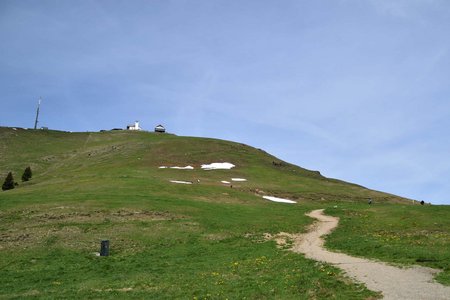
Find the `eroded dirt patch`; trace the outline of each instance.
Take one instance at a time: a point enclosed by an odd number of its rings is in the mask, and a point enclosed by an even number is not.
[[[181,216],[162,211],[139,210],[131,209],[103,210],[95,210],[89,211],[80,207],[61,206],[48,208],[44,210],[38,208],[17,211],[1,212],[0,217],[2,221],[0,228],[0,250],[24,249],[38,245],[51,246],[55,244],[63,246],[81,248],[93,248],[100,239],[107,237],[116,237],[119,242],[127,244],[132,248],[134,243],[127,237],[138,232],[146,232],[150,227],[158,229],[162,226],[159,221],[168,221],[185,218]]]
[[[263,236],[264,240],[267,241],[272,240],[276,242],[277,246],[277,247],[282,248],[291,247],[293,243],[294,240],[299,238],[302,234],[292,234],[284,232],[280,232],[280,233],[274,235],[269,233],[265,233]]]
[[[111,221],[118,222],[138,220],[148,221],[155,220],[168,220],[176,218],[167,212],[151,211],[141,211],[120,209],[116,211],[102,211],[98,210],[91,212],[77,212],[79,211],[63,213],[54,211],[41,213],[30,213],[29,218],[37,220],[39,222],[51,222],[55,221],[62,222],[94,222],[107,219]]]

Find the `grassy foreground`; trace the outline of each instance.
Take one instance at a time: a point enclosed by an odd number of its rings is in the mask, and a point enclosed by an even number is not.
[[[170,299],[174,298],[193,299],[267,299],[271,298],[292,299],[366,298],[374,294],[342,277],[336,269],[307,260],[301,256],[277,248],[273,242],[262,240],[262,232],[295,231],[310,221],[301,216],[309,208],[298,206],[287,210],[274,204],[252,205],[194,202],[183,199],[137,199],[134,204],[116,202],[112,205],[79,199],[72,202],[49,203],[12,209],[2,213],[2,252],[0,268],[1,295],[6,298],[44,297],[59,298],[155,298]],[[111,257],[99,257],[95,254],[103,237],[111,240]]]
[[[335,268],[306,259],[302,256],[276,247],[275,243],[264,239],[264,233],[302,232],[311,221],[304,213],[316,208],[330,207],[327,212],[341,216],[341,226],[329,240],[330,246],[360,255],[371,256],[368,250],[374,245],[364,222],[377,226],[415,212],[417,230],[429,230],[431,210],[439,211],[439,207],[419,207],[408,205],[411,201],[337,180],[323,177],[320,173],[303,169],[281,161],[263,151],[240,144],[225,141],[134,132],[73,133],[0,128],[0,174],[12,171],[17,182],[25,167],[31,166],[34,174],[30,182],[20,183],[16,189],[0,193],[0,298],[72,298],[235,299],[371,299],[379,295],[349,280]],[[445,208],[439,221],[440,235],[435,235],[437,243],[416,245],[426,253],[448,245],[449,228],[443,219],[450,214]],[[199,168],[202,163],[230,162],[236,165],[234,169],[206,171]],[[297,199],[297,204],[272,203],[261,198],[263,194]],[[111,241],[111,256],[102,258],[97,255],[102,238]],[[386,247],[381,259],[391,261],[400,247]],[[219,182],[235,177],[246,178],[248,182],[234,182],[232,188]],[[448,268],[449,257],[443,252],[436,267]],[[181,166],[194,165],[194,170],[159,169],[160,166]],[[397,223],[393,228],[399,232],[409,232],[407,221]],[[421,257],[417,250],[401,263],[408,263]],[[173,184],[169,180],[193,181],[193,185]],[[373,198],[377,205],[367,208],[367,197]],[[413,239],[405,239],[401,247],[413,246]],[[350,251],[354,244],[358,244],[359,253]],[[447,271],[439,279],[446,282]]]
[[[377,259],[388,262],[405,265],[415,264],[444,270],[435,278],[442,283],[450,286],[450,206],[434,206],[377,204],[372,206],[355,204],[349,205],[344,204],[334,208],[327,209],[326,213],[340,217],[339,227],[328,237],[326,246],[332,249],[340,250],[353,255]]]

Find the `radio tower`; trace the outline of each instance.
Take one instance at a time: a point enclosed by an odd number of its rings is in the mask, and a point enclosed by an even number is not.
[[[40,96],[38,103],[37,109],[35,122],[34,129],[37,129],[38,120],[40,107],[41,102],[41,98]]]

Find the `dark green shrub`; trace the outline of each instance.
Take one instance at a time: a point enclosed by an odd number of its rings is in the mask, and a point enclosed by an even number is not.
[[[13,176],[11,172],[9,172],[2,186],[2,189],[3,191],[13,189],[15,186]]]
[[[25,170],[22,176],[22,181],[29,181],[32,177],[32,172],[30,167],[28,166]]]

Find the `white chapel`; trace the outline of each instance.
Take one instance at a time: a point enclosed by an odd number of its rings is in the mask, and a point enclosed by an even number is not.
[[[141,129],[139,125],[139,121],[135,121],[134,125],[127,125],[127,130],[141,130]]]

